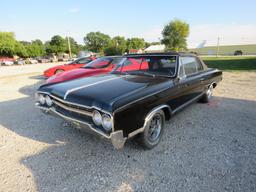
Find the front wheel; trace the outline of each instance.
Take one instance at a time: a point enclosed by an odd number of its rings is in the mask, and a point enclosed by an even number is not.
[[[142,132],[139,138],[140,141],[143,147],[150,149],[154,148],[159,142],[163,133],[164,126],[165,122],[165,116],[163,111],[161,110],[156,112],[152,116],[148,121],[145,127],[144,132]]]
[[[206,93],[205,92],[200,101],[204,103],[208,103],[211,99],[213,94],[213,85],[210,85],[207,90]]]

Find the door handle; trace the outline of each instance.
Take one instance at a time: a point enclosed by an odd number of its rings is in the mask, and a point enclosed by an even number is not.
[[[200,82],[203,82],[205,79],[204,78],[200,78]]]

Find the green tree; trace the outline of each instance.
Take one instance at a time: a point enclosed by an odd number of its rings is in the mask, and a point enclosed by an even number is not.
[[[10,32],[0,32],[0,55],[3,56],[8,56],[10,57],[16,54],[17,46],[17,41],[16,41],[14,33]]]
[[[84,38],[84,42],[86,46],[89,51],[98,52],[103,52],[104,50],[108,45],[111,39],[110,36],[100,32],[89,32]]]
[[[6,56],[11,57],[15,55],[16,55],[20,57],[27,57],[27,51],[24,45],[16,40],[15,38],[15,34],[12,32],[0,32],[0,56]]]
[[[45,47],[42,41],[37,39],[37,40],[32,41],[31,43],[26,46],[28,55],[30,57],[44,56],[46,52],[45,51]]]
[[[72,54],[77,54],[81,49],[80,45],[78,45],[78,43],[73,39],[75,38],[69,37],[70,46]],[[69,53],[68,44],[68,37],[66,37],[65,40],[67,42],[66,45],[66,51],[64,52]]]
[[[127,50],[135,49],[139,50],[137,49],[141,49],[144,48],[146,44],[143,38],[131,38],[127,39]]]
[[[48,44],[47,42],[47,53],[50,54],[55,53],[53,54],[64,53],[67,49],[67,43],[64,38],[59,35],[54,35],[56,36],[53,36],[49,42]]]
[[[162,32],[163,37],[162,42],[166,47],[167,50],[176,50],[174,51],[186,50],[187,48],[187,38],[189,34],[189,25],[185,22],[181,20],[177,19],[175,19],[165,26]]]
[[[105,55],[123,55],[121,54],[125,53],[126,49],[126,43],[127,43],[124,37],[119,36],[115,36],[117,37],[112,38],[108,45],[105,49],[104,51]]]
[[[15,55],[16,55],[20,57],[25,58],[29,56],[26,48],[23,44],[17,41],[16,40],[15,47]]]

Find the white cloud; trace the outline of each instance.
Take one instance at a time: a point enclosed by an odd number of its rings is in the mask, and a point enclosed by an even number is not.
[[[71,8],[73,9],[69,9],[68,12],[71,13],[76,13],[80,11],[78,8]]]

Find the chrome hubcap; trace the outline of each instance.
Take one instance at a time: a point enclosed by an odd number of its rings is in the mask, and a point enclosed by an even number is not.
[[[213,87],[211,84],[207,91],[207,95],[208,99],[211,99],[212,95]]]
[[[151,120],[149,126],[148,134],[148,138],[150,142],[155,142],[159,137],[161,132],[162,126],[162,119],[160,115],[156,114]]]

